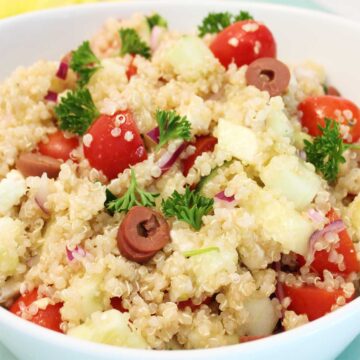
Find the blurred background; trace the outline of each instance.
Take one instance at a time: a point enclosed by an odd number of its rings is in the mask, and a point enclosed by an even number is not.
[[[360,0],[247,0],[251,2],[258,2],[275,3],[308,8],[319,10],[323,10],[341,15],[360,21]],[[100,2],[105,0],[0,0],[0,18],[2,18],[30,11],[54,7],[93,2]],[[120,0],[109,0],[112,1],[122,1]],[[235,2],[239,0],[231,0]]]

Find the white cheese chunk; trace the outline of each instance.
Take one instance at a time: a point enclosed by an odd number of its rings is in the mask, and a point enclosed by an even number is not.
[[[272,158],[268,165],[262,170],[260,176],[266,187],[267,187],[285,196],[289,200],[293,202],[298,210],[301,210],[310,204],[316,195],[321,189],[321,178],[299,158],[297,156],[287,155],[281,155]]]
[[[26,185],[25,180],[19,171],[15,170],[11,170],[7,175],[0,183],[0,215],[4,215],[14,206],[19,204],[21,198],[26,192]]]
[[[218,144],[219,148],[229,153],[234,157],[245,162],[249,163],[253,163],[258,152],[259,148],[258,140],[254,131],[246,127],[227,121],[223,119],[220,119],[218,125],[217,133],[218,135]]]

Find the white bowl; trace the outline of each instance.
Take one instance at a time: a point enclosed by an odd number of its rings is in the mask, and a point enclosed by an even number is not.
[[[184,1],[175,0],[164,2],[142,2],[98,4],[40,12],[8,19],[0,22],[0,51],[1,57],[0,80],[6,76],[19,65],[28,65],[41,58],[48,59],[59,59],[64,53],[92,35],[108,16],[126,17],[135,12],[145,12],[158,11],[169,20],[170,26],[175,29],[186,30],[193,29],[209,11],[222,11],[227,10],[235,12],[241,9],[249,10],[256,18],[265,22],[273,32],[278,44],[280,58],[289,62],[313,59],[324,65],[328,71],[331,83],[335,85],[349,98],[360,103],[360,73],[358,66],[360,51],[358,40],[360,36],[360,24],[330,15],[287,7],[270,5],[233,2],[216,2],[202,1],[194,4]],[[19,359],[34,360],[62,360],[66,359],[87,360],[137,360],[141,359],[154,360],[179,360],[184,358],[209,360],[222,358],[231,359],[249,359],[253,360],[274,359],[280,360],[333,359],[360,333],[360,297],[344,307],[318,320],[294,330],[250,343],[213,349],[184,351],[152,351],[128,349],[95,344],[73,339],[42,328],[25,321],[0,308],[0,339]]]

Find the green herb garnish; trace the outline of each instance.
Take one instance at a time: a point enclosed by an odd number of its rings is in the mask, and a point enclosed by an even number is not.
[[[325,117],[325,127],[317,126],[322,133],[322,135],[315,138],[313,142],[304,139],[304,149],[307,161],[313,164],[318,172],[320,172],[329,183],[333,183],[336,179],[339,172],[339,165],[346,162],[343,153],[348,149],[359,149],[359,146],[347,144],[344,143],[341,137],[339,124],[335,121]]]
[[[212,169],[209,175],[201,177],[200,181],[197,184],[195,188],[195,190],[201,193],[205,185],[211,180],[218,175],[220,169],[224,169],[230,166],[234,161],[235,160],[224,161],[223,165],[219,166],[216,167]]]
[[[175,111],[171,111],[157,110],[156,115],[156,120],[158,124],[159,130],[159,142],[157,146],[157,150],[159,149],[171,140],[178,139],[182,139],[187,141],[191,139],[191,134],[190,130],[192,126],[186,116],[180,117]]]
[[[146,17],[146,19],[150,29],[151,30],[156,26],[161,26],[159,27],[167,28],[168,26],[168,24],[166,20],[161,16],[157,13],[153,14],[153,15]]]
[[[109,204],[113,201],[117,200],[118,198],[108,189],[106,189],[106,199],[104,203],[104,205],[107,211],[112,215],[114,214],[114,211],[109,209]]]
[[[155,194],[147,192],[138,188],[135,173],[133,169],[131,169],[131,178],[130,185],[126,193],[121,197],[114,200],[111,200],[105,204],[107,209],[110,213],[121,212],[128,212],[134,205],[149,207],[155,207],[155,198],[159,196],[159,194]]]
[[[254,19],[252,15],[249,12],[245,11],[240,11],[240,13],[234,17],[234,22],[242,21],[247,20],[252,20]]]
[[[202,24],[198,28],[199,32],[199,36],[202,37],[208,33],[212,34],[217,33],[234,23],[238,21],[247,20],[252,20],[253,18],[248,12],[244,11],[240,11],[239,15],[234,15],[228,12],[210,13],[207,17],[203,19]]]
[[[80,87],[85,86],[89,81],[93,74],[101,68],[100,61],[93,52],[90,47],[89,41],[86,41],[81,44],[78,49],[72,53],[71,61],[70,64],[70,68],[78,74],[78,83]]]
[[[199,255],[214,251],[220,251],[219,247],[215,246],[211,246],[213,247],[209,247],[198,249],[191,250],[187,251],[184,251],[183,254],[186,257],[190,257]]]
[[[59,126],[61,130],[68,131],[82,136],[88,129],[92,123],[100,114],[95,105],[88,89],[80,88],[74,91],[70,91],[62,98],[60,103],[55,108],[55,113],[59,120]]]
[[[189,224],[196,230],[200,230],[202,223],[202,217],[210,213],[213,209],[214,200],[205,197],[201,195],[195,191],[191,191],[189,187],[187,186],[183,195],[174,190],[173,194],[167,199],[162,201],[162,211],[166,217],[170,217],[175,216],[178,220],[183,221]]]
[[[120,55],[123,56],[126,54],[130,54],[133,55],[138,54],[146,58],[150,58],[150,49],[148,45],[143,41],[135,30],[130,28],[119,29],[119,33],[121,40],[121,48]]]

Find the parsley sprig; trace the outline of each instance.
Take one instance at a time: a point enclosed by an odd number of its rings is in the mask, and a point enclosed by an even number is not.
[[[78,85],[81,87],[85,86],[89,81],[93,74],[101,68],[101,64],[100,61],[93,52],[90,47],[89,41],[84,41],[78,48],[78,49],[73,52],[71,57],[70,68],[78,74]]]
[[[153,14],[153,15],[146,17],[146,19],[150,29],[151,30],[156,26],[161,26],[159,27],[167,28],[168,26],[167,20],[157,13]]]
[[[110,213],[121,212],[128,212],[134,205],[149,207],[155,207],[155,200],[160,194],[155,194],[139,189],[136,179],[135,173],[133,169],[131,169],[131,178],[130,185],[126,193],[121,197],[110,201],[105,204],[107,209]],[[107,197],[111,194],[107,193]]]
[[[234,23],[238,21],[248,20],[253,19],[249,12],[245,11],[240,11],[240,14],[234,15],[228,12],[210,13],[203,19],[202,24],[198,26],[199,34],[200,37],[202,37],[209,32],[210,34],[217,33]]]
[[[126,54],[130,54],[133,55],[138,54],[146,58],[150,58],[150,47],[143,41],[135,30],[130,28],[124,28],[119,30],[119,34],[121,39],[121,48],[120,55],[123,56]]]
[[[55,107],[55,113],[59,121],[59,126],[61,130],[68,131],[82,136],[85,133],[92,123],[100,114],[95,105],[88,89],[80,88],[74,91],[69,91],[65,96],[61,98],[61,102]]]
[[[106,195],[106,199],[104,203],[105,208],[110,215],[114,215],[114,211],[111,209],[109,209],[109,204],[113,201],[117,200],[118,198],[108,189],[107,188],[105,193]]]
[[[203,254],[214,251],[220,251],[219,247],[215,246],[210,246],[212,247],[209,247],[197,249],[185,251],[183,253],[184,256],[188,258],[191,257]]]
[[[323,134],[315,138],[313,142],[304,139],[304,148],[307,160],[314,165],[318,172],[320,172],[329,183],[334,183],[339,172],[339,165],[346,161],[343,155],[345,151],[351,148],[355,149],[359,149],[359,147],[355,145],[345,144],[341,137],[339,124],[335,121],[325,117],[325,127],[317,126]]]
[[[182,139],[187,141],[191,139],[191,134],[190,130],[192,126],[186,116],[181,117],[174,111],[157,110],[155,117],[158,124],[159,130],[159,141],[157,146],[157,150],[159,149],[171,140],[178,139]]]
[[[214,200],[205,197],[201,195],[195,191],[191,191],[189,187],[187,186],[184,194],[180,194],[176,191],[167,199],[162,201],[162,211],[166,217],[171,217],[175,216],[178,220],[183,221],[189,224],[196,230],[200,230],[202,223],[202,217],[210,213],[213,209]]]

